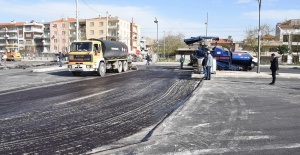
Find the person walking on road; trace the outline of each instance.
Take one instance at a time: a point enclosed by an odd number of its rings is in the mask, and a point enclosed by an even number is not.
[[[60,51],[58,56],[59,58],[59,67],[62,67],[62,63],[63,65],[62,60],[64,56]]]
[[[271,81],[270,85],[274,85],[276,80],[277,69],[278,71],[279,69],[278,62],[278,58],[276,57],[274,53],[272,53],[271,56],[271,62],[270,60],[271,64],[270,68],[272,72],[272,83]]]
[[[202,65],[204,77],[205,79],[207,76],[207,69],[206,71],[207,63],[207,53],[205,53],[204,58],[202,61]]]
[[[2,54],[0,54],[0,66],[2,66]]]
[[[3,61],[5,66],[6,66],[7,56],[5,52],[4,55],[3,53],[1,60],[2,58],[2,63]],[[0,63],[1,65],[3,64],[1,63]]]
[[[207,65],[206,69],[207,73],[206,80],[210,80],[211,78],[211,68],[213,65],[213,58],[210,53],[210,51],[206,52],[208,53],[207,60],[207,62],[206,67]]]
[[[182,54],[181,55],[180,61],[181,69],[183,69],[183,64],[185,60],[185,56],[184,54],[184,58]]]
[[[148,53],[147,52],[146,58],[146,62],[147,60],[146,65],[150,65],[150,57]]]

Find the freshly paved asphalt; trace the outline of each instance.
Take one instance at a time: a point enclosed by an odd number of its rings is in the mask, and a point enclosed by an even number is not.
[[[300,151],[300,116],[299,112],[300,108],[300,71],[297,67],[295,73],[280,73],[278,77],[275,85],[267,85],[271,80],[270,72],[262,72],[258,74],[254,72],[247,72],[219,71],[213,76],[212,80],[203,80],[200,85],[186,102],[161,123],[153,132],[149,133],[149,138],[145,140],[137,140],[141,137],[141,133],[136,134],[107,146],[95,149],[87,154],[153,154],[193,154],[253,154],[298,154]],[[201,75],[191,75],[195,78],[201,78]],[[132,140],[132,145],[127,144]],[[158,65],[169,65],[162,63]],[[126,146],[122,145],[126,143]]]

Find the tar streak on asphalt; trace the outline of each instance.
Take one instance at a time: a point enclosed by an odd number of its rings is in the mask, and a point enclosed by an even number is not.
[[[142,129],[158,123],[167,115],[184,99],[190,95],[199,81],[190,78],[191,71],[187,70],[179,70],[174,67],[141,66],[139,70],[128,73],[81,81],[77,81],[66,83],[62,83],[45,87],[41,86],[37,86],[32,89],[13,91],[6,93],[0,92],[0,154],[30,154],[34,153],[45,154],[82,154],[94,148],[109,144],[113,142],[138,132]]]

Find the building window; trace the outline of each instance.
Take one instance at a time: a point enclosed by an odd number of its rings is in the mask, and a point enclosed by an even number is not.
[[[26,26],[25,29],[27,31],[31,31],[31,26]]]
[[[65,35],[67,33],[64,31],[62,31],[62,35]]]
[[[32,44],[32,41],[30,40],[26,40],[26,44],[29,45],[27,44]]]
[[[63,23],[62,26],[62,28],[65,28],[65,23]]]
[[[57,43],[59,41],[56,39],[54,39],[54,43]]]
[[[94,27],[94,22],[90,22],[90,27]]]
[[[103,27],[103,22],[99,22],[99,27]]]
[[[62,42],[65,43],[66,41],[66,39],[62,39]]]
[[[90,30],[90,35],[94,35],[94,30]]]
[[[27,33],[26,36],[26,38],[28,38],[32,37],[31,33]]]
[[[283,42],[288,42],[289,40],[289,35],[283,35]]]
[[[292,42],[300,42],[300,35],[292,35]]]
[[[99,35],[102,35],[103,34],[103,30],[99,30]]]

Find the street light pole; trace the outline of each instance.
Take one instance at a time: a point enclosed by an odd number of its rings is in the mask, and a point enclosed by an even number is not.
[[[261,37],[260,39],[261,35],[261,32],[260,19],[261,3],[262,0],[258,0],[259,6],[259,23],[258,38],[258,54],[257,69],[257,73],[260,73],[260,60],[261,46],[261,42],[260,44]]]
[[[208,24],[208,14],[207,12],[207,17],[206,21],[205,25],[206,23],[206,35],[207,37]]]
[[[157,55],[159,50],[158,37],[158,21],[156,17],[155,18],[154,24],[155,22],[157,26]]]

